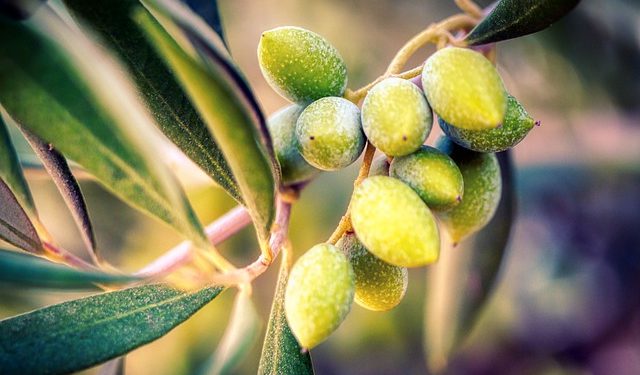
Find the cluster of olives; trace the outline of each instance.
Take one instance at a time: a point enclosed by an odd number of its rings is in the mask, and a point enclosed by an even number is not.
[[[292,331],[303,347],[312,348],[334,331],[347,315],[354,299],[361,306],[376,311],[390,310],[401,302],[407,287],[407,267],[420,267],[437,261],[440,250],[439,226],[444,228],[454,244],[481,229],[495,214],[501,194],[500,168],[494,153],[510,148],[522,140],[533,127],[533,121],[516,99],[508,95],[494,66],[481,54],[469,49],[450,47],[439,50],[425,62],[421,79],[422,89],[407,79],[385,78],[368,91],[361,108],[343,97],[347,82],[346,66],[338,52],[327,40],[312,32],[297,27],[281,27],[263,33],[258,52],[261,69],[268,82],[281,95],[294,103],[276,113],[268,122],[284,183],[293,184],[310,179],[320,170],[330,171],[344,168],[358,159],[368,141],[385,155],[374,160],[368,177],[356,187],[350,205],[351,221],[354,233],[346,233],[335,245],[324,243],[315,246],[299,258],[292,268],[285,295],[285,312]],[[432,128],[434,111],[445,135],[434,148],[424,144]]]

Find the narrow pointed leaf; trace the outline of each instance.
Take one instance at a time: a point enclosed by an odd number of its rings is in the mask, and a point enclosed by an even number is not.
[[[211,31],[198,16],[178,3],[168,0],[150,0],[159,6],[159,10],[173,21],[190,41],[191,45],[198,53],[202,62],[210,71],[219,76],[231,87],[240,105],[251,120],[248,127],[252,132],[261,149],[266,156],[271,167],[271,171],[277,183],[280,184],[280,174],[279,165],[276,159],[271,138],[263,111],[246,78],[234,61],[219,35]]]
[[[288,279],[290,266],[290,259],[287,258],[286,254],[282,254],[282,262],[279,273],[274,297],[262,351],[258,372],[259,375],[297,375],[314,374],[311,358],[308,351],[303,353],[302,349],[293,335],[285,317],[284,304],[285,291]]]
[[[71,171],[66,159],[50,144],[44,141],[37,136],[26,129],[22,129],[23,134],[35,153],[39,158],[58,189],[70,210],[87,248],[94,259],[96,259],[96,241],[92,225],[84,198],[79,185]]]
[[[238,87],[237,81],[229,72],[230,66],[221,64],[216,67],[205,65],[195,57],[189,55],[172,39],[160,25],[145,12],[137,12],[136,18],[156,46],[176,73],[195,106],[204,118],[226,157],[237,181],[244,201],[254,221],[261,243],[266,244],[275,211],[275,188],[276,178],[273,159],[266,144],[269,137],[261,134],[255,126],[255,112],[248,112],[244,95]],[[221,53],[216,55],[223,59],[227,59]]]
[[[7,126],[4,120],[2,114],[0,114],[0,177],[7,185],[11,190],[22,206],[31,218],[37,217],[36,208],[32,196],[25,179],[23,173],[15,148],[10,138]]]
[[[581,0],[501,0],[486,18],[472,30],[466,38],[469,45],[480,45],[519,37],[537,32],[550,26],[572,10]]]
[[[242,360],[255,343],[259,333],[261,324],[260,319],[251,298],[247,293],[240,291],[236,297],[230,320],[227,326],[225,333],[218,346],[213,356],[211,365],[206,374],[211,375],[216,375],[229,374]]]
[[[501,201],[494,218],[477,234],[454,248],[449,248],[442,252],[438,263],[428,269],[427,294],[425,316],[425,350],[430,369],[437,374],[445,366],[449,358],[471,331],[495,284],[506,250],[515,212],[515,201],[511,160],[508,151],[497,154],[501,169],[503,185]]]
[[[0,178],[0,239],[1,239],[21,249],[35,254],[39,254],[43,253],[43,246],[34,226],[7,184]]]
[[[0,16],[3,15],[16,20],[22,20],[27,18],[37,10],[39,6],[47,0],[0,0]]]
[[[135,91],[114,60],[83,35],[70,28],[45,5],[26,23],[17,23],[0,17],[0,49],[4,52],[0,56],[0,101],[12,118],[22,126],[54,146],[63,154],[81,165],[114,193],[130,204],[167,223],[202,246],[209,244],[182,190],[156,154],[161,150],[152,120],[135,95]]]
[[[224,44],[228,46],[225,36],[224,30],[218,5],[218,0],[183,0],[186,4],[210,26],[220,37]]]
[[[147,285],[113,292],[100,294],[47,307],[28,313],[0,321],[0,367],[6,374],[65,374],[87,368],[124,354],[136,348],[159,338],[187,319],[221,292],[223,288],[211,287],[192,293],[181,292],[164,285]]]
[[[157,124],[165,135],[173,142],[204,171],[236,200],[241,201],[237,185],[219,147],[215,142],[208,129],[180,86],[174,75],[166,66],[154,48],[145,37],[142,31],[131,16],[134,11],[142,8],[138,0],[116,0],[105,2],[92,2],[84,0],[63,0],[73,15],[79,19],[80,23],[89,25],[101,38],[108,49],[115,52],[128,69]],[[215,1],[207,1],[211,6],[215,8]]]
[[[106,273],[98,271],[84,271],[75,269],[65,265],[59,264],[31,255],[4,250],[0,250],[0,283],[12,284],[18,287],[32,287],[53,289],[90,290],[98,289],[95,284],[122,284],[136,280],[137,278],[130,276]]]

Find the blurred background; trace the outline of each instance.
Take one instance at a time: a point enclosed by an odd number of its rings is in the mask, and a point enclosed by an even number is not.
[[[573,13],[540,34],[498,44],[499,68],[508,90],[522,102],[533,117],[541,122],[514,151],[517,210],[515,226],[494,293],[463,346],[450,358],[447,374],[640,374],[640,132],[640,3],[636,0],[583,0]],[[430,24],[457,12],[453,0],[218,0],[231,51],[256,92],[266,113],[272,113],[287,103],[270,89],[258,70],[256,49],[261,32],[281,25],[296,25],[315,31],[330,40],[342,54],[348,66],[350,88],[358,88],[379,76],[401,45]],[[398,308],[386,313],[373,313],[356,306],[335,334],[311,352],[317,374],[427,374],[423,334],[424,306],[428,269],[411,270],[408,294]],[[82,181],[100,245],[109,260],[127,270],[136,270],[180,241],[179,235],[124,205],[90,180]],[[126,365],[128,374],[198,374],[223,333],[235,293],[229,290],[165,337],[128,355]],[[291,235],[296,257],[314,244],[327,239],[346,207],[358,165],[339,172],[322,174],[303,193],[293,212]],[[54,185],[37,172],[27,175],[45,223],[63,246],[83,254],[81,239]],[[233,201],[185,163],[179,165],[188,193],[203,222],[208,223],[234,206]],[[0,318],[79,296],[75,294],[0,288]],[[239,265],[251,262],[259,252],[250,227],[222,245],[220,249]],[[266,328],[277,266],[255,281],[256,302]],[[235,373],[256,373],[263,335],[261,331],[259,341]],[[426,48],[409,63],[410,67],[420,64],[432,50]],[[24,156],[30,152],[25,143],[17,145]],[[438,137],[437,125],[429,141]]]

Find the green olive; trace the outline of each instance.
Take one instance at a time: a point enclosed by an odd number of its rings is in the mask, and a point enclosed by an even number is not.
[[[479,153],[465,149],[455,144],[448,137],[442,137],[439,141],[437,147],[442,151],[451,156],[458,166],[462,174],[464,182],[464,190],[462,202],[451,210],[437,213],[440,223],[444,225],[454,244],[459,242],[468,236],[482,229],[493,217],[500,201],[502,185],[500,166],[494,153]]]
[[[390,156],[401,156],[409,154],[419,148],[425,141],[431,129],[433,119],[431,109],[424,96],[418,87],[409,81],[397,78],[388,78],[377,84],[369,91],[362,105],[362,123],[364,132],[371,143],[381,151]]]
[[[328,171],[341,169],[351,164],[358,159],[365,146],[365,138],[361,128],[359,110],[357,106],[344,98],[332,97],[326,97],[318,100],[309,105],[301,114],[296,125],[296,134],[298,149],[306,161],[314,167]]]
[[[524,108],[513,96],[509,95],[507,108],[503,126],[494,129],[476,130],[468,130],[459,128],[447,123],[443,120],[439,119],[440,126],[446,135],[458,144],[468,149],[480,152],[499,152],[504,151],[513,147],[524,139],[529,132],[534,126],[534,121]]]
[[[409,155],[393,159],[390,169],[390,176],[400,179],[415,190],[425,203],[431,208],[438,211],[449,209],[459,204],[463,197],[463,177],[456,163],[447,155],[434,148],[427,146],[422,146],[419,150]]]
[[[274,150],[281,169],[283,182],[287,184],[299,183],[310,179],[316,175],[319,171],[307,163],[299,152],[297,146],[297,140],[295,136],[295,129],[297,120],[305,107],[293,104],[282,109],[272,115],[268,122],[268,127],[273,143]]]
[[[440,241],[438,229],[434,216],[416,192],[407,185],[395,178],[383,176],[373,176],[367,178],[357,186],[354,192],[351,204],[351,218],[352,224],[358,238],[370,252],[384,261],[393,265],[407,267],[416,267],[426,265],[434,262],[438,259],[440,247]]]
[[[328,244],[317,244],[298,259],[291,270],[285,293],[285,314],[290,327],[295,337],[303,348],[311,349],[324,340],[340,325],[350,310],[354,295],[354,272],[346,256],[335,246]]]
[[[408,280],[408,275],[407,268],[391,265],[379,259],[372,254],[359,242],[354,234],[347,234],[340,239],[336,245],[339,248],[346,254],[353,268],[355,276],[355,302],[367,309],[374,311],[386,311],[392,309],[400,303],[404,296],[407,288]]]
[[[478,130],[495,128],[503,123],[507,104],[507,95],[501,78],[492,63],[481,54],[469,49],[449,47],[438,51],[428,58],[424,66],[422,76],[422,83],[424,91],[429,102],[436,114],[445,121],[462,129]]]
[[[308,30],[297,27],[286,26],[273,29],[263,33],[258,46],[258,59],[261,70],[268,83],[283,97],[297,103],[309,103],[323,97],[343,95],[347,84],[347,76],[346,65],[337,50],[325,39],[321,36]]]

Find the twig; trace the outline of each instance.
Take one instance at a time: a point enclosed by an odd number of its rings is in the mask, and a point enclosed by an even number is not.
[[[368,176],[373,158],[376,148],[368,141],[363,160],[363,163],[359,171],[358,176],[354,182],[354,190]],[[328,243],[334,244],[341,238],[343,234],[352,230],[350,214],[351,208],[351,200],[345,213],[342,217],[338,225],[328,240]]]
[[[420,48],[429,43],[439,43],[444,36],[451,45],[462,45],[460,41],[451,35],[449,31],[475,25],[478,21],[471,16],[464,14],[459,14],[450,17],[438,23],[431,25],[408,41],[397,53],[392,60],[384,74],[375,79],[374,81],[356,90],[347,90],[344,97],[357,104],[368,92],[375,85],[385,79],[391,77],[397,77],[405,79],[410,79],[421,74],[423,65],[414,68],[404,72],[400,72],[406,63]]]
[[[467,14],[475,18],[480,19],[484,17],[484,12],[481,7],[471,0],[454,0],[457,6],[463,11]]]
[[[387,76],[397,73],[401,70],[409,59],[423,46],[428,43],[434,43],[438,41],[442,31],[447,31],[475,25],[477,20],[465,14],[457,14],[446,19],[438,23],[431,25],[408,41],[398,52],[389,65],[385,74]]]
[[[291,207],[291,203],[288,199],[284,199],[279,195],[277,199],[277,205],[276,216],[269,241],[268,258],[261,254],[254,262],[243,268],[226,273],[217,273],[211,276],[208,281],[214,284],[221,285],[243,285],[249,283],[254,279],[266,271],[276,258],[282,249],[290,246],[288,236],[288,232]]]
[[[292,205],[291,201],[278,197],[277,204],[276,216],[272,230],[269,243],[269,253],[270,259],[265,259],[270,265],[274,259],[278,256],[280,249],[285,242],[288,241],[288,230]]]
[[[421,74],[424,63],[418,66],[406,71],[397,74],[393,74],[389,76],[383,75],[377,78],[372,82],[355,91],[348,90],[345,94],[345,98],[349,100],[355,104],[359,103],[368,92],[377,84],[386,78],[393,77],[405,79],[411,79]]]
[[[68,265],[81,269],[88,270],[95,270],[98,268],[92,264],[85,261],[67,250],[53,244],[47,241],[43,242],[43,246],[47,253],[47,258],[51,260],[61,262]]]
[[[291,201],[287,198],[283,199],[279,194],[277,201],[276,216],[269,241],[268,258],[262,255],[254,262],[243,268],[221,273],[214,273],[207,277],[207,282],[220,285],[240,285],[247,284],[264,272],[278,255],[281,249],[288,241],[288,230],[291,207]],[[187,241],[180,244],[156,260],[139,271],[134,275],[148,278],[165,275],[177,269],[193,259],[192,244]],[[208,238],[215,244],[222,242],[231,235],[251,222],[250,216],[244,207],[238,206],[213,223],[205,228]]]
[[[192,259],[193,244],[189,241],[184,241],[135,273],[136,276],[147,277],[151,277],[166,274],[178,268]],[[237,206],[212,223],[205,227],[205,232],[209,240],[215,245],[219,244],[250,223],[251,219],[246,209],[242,206]]]

